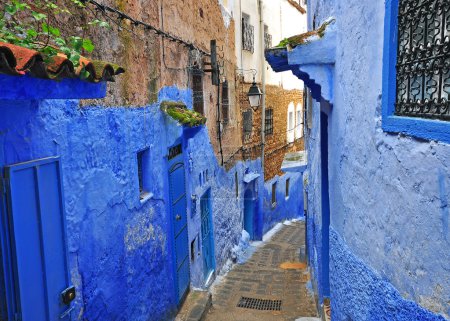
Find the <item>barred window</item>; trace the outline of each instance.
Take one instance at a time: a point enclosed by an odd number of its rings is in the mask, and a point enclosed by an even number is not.
[[[224,123],[227,123],[229,120],[229,91],[228,82],[226,81],[225,80],[222,84],[222,119]]]
[[[195,111],[201,114],[204,114],[204,107],[203,86],[203,78],[202,71],[198,69],[194,69],[192,72],[192,81],[193,99],[193,103],[194,111]]]
[[[244,13],[242,15],[242,42],[243,50],[250,51],[252,54],[254,51],[254,26],[250,24],[250,16]]]
[[[243,112],[243,128],[244,140],[246,140],[250,138],[252,131],[253,124],[252,123],[252,111],[250,110]]]
[[[398,48],[397,57],[396,92],[395,115],[400,116],[431,118],[450,121],[450,4],[449,0],[399,0],[398,17]]]
[[[264,43],[265,49],[268,49],[272,47],[272,36],[268,31],[268,27],[266,24],[264,27]]]
[[[265,110],[265,135],[268,136],[273,134],[273,109],[271,108]]]

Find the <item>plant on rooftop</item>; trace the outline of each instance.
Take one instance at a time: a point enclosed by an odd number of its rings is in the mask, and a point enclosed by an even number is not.
[[[85,7],[84,1],[76,0],[45,0],[29,1],[9,0],[0,5],[2,12],[0,12],[0,41],[38,51],[43,55],[45,62],[51,62],[53,57],[63,52],[76,68],[80,65],[80,58],[82,54],[91,53],[95,47],[92,41],[84,36],[74,35],[63,35],[57,25],[58,19],[73,15],[72,11],[77,8],[81,9]],[[107,22],[98,19],[94,19],[87,24],[102,27],[109,27]],[[83,68],[80,74],[81,78],[87,78],[90,73]],[[81,28],[85,30],[86,26]]]
[[[171,117],[180,123],[186,126],[190,127],[194,127],[206,124],[206,118],[202,115],[192,110],[187,109],[184,104],[176,102],[168,102],[166,101],[161,103],[161,108]]]
[[[326,21],[317,29],[298,35],[283,39],[280,42],[276,47],[277,48],[284,48],[287,46],[295,47],[296,46],[308,43],[310,37],[312,37],[316,36],[322,39],[325,34],[326,29],[328,25],[329,25],[336,20],[332,19],[331,19]]]

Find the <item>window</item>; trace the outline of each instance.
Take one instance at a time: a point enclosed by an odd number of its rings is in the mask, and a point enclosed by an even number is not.
[[[250,110],[243,112],[243,128],[244,140],[246,140],[250,138],[251,137],[252,129],[252,111]]]
[[[273,134],[273,109],[271,108],[265,110],[265,135],[268,136]]]
[[[289,197],[290,187],[290,178],[288,178],[287,180],[286,178],[285,193],[285,197],[287,198]]]
[[[295,103],[291,102],[288,107],[287,118],[287,142],[290,143],[294,142],[295,138],[294,113],[295,109],[294,104]]]
[[[268,31],[268,26],[266,25],[264,25],[264,45],[265,49],[268,49],[272,47],[272,36]]]
[[[276,205],[276,190],[277,184],[276,182],[272,184],[272,197],[271,201],[272,207],[275,207]]]
[[[383,65],[383,94],[382,125],[384,130],[390,132],[400,132],[422,138],[450,142],[450,52],[448,48],[450,40],[450,18],[447,0],[437,0],[425,6],[422,1],[412,0],[392,0],[387,2],[385,20],[385,41]]]
[[[294,128],[293,124],[294,124],[293,118],[294,120],[293,112],[289,112],[289,131],[292,131]]]
[[[194,111],[195,111],[203,115],[204,113],[204,107],[203,86],[203,75],[201,70],[197,69],[193,69],[192,74],[192,79],[193,101],[193,105]]]
[[[312,122],[313,108],[313,104],[312,95],[309,89],[305,89],[304,93],[305,101],[304,105],[306,110],[306,116],[307,128],[310,129],[312,128]]]
[[[244,13],[242,15],[242,42],[243,50],[250,51],[252,54],[254,51],[254,26],[250,24],[250,16]]]
[[[147,183],[146,181],[147,175],[147,167],[149,150],[148,148],[137,152],[138,179],[140,200],[143,200],[149,193],[149,192],[146,187]]]
[[[450,52],[444,44],[450,41],[444,37],[449,35],[450,25],[448,11],[442,8],[449,6],[448,1],[437,1],[441,5],[433,6],[425,6],[416,0],[400,0],[399,4],[398,27],[398,42],[396,96],[395,114],[401,116],[432,118],[450,121],[450,115],[449,101],[450,91]]]
[[[229,119],[229,95],[228,82],[225,80],[222,84],[222,119],[224,123],[228,123]]]
[[[303,128],[302,124],[303,124],[302,105],[299,103],[296,108],[296,119],[295,132],[295,136],[297,139],[302,137],[303,135]]]

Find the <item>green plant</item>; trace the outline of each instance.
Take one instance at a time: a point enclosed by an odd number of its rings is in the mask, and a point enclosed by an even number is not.
[[[44,0],[30,1],[9,0],[3,5],[4,9],[0,14],[0,41],[20,46],[38,51],[42,54],[46,62],[51,62],[53,57],[60,53],[64,53],[76,68],[80,65],[80,56],[85,53],[91,53],[95,47],[92,41],[84,36],[74,35],[63,35],[59,27],[58,27],[61,20],[73,15],[72,10],[82,9],[86,6],[81,0]],[[94,19],[87,23],[88,26],[109,27],[107,22],[98,19]],[[89,73],[83,68],[81,73],[81,77],[88,77]],[[82,27],[83,33],[88,28],[86,26]]]

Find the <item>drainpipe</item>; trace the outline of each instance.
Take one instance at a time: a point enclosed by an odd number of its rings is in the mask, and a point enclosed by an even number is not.
[[[265,159],[265,113],[266,107],[265,103],[266,87],[265,59],[264,50],[265,52],[264,31],[263,6],[262,0],[258,0],[258,4],[260,20],[260,54],[261,64],[260,68],[261,72],[261,81],[262,87],[261,89],[263,94],[261,98],[261,123],[261,167],[262,167],[261,172],[263,179],[263,183],[265,180],[265,173],[264,169]]]
[[[243,43],[242,34],[242,0],[239,0],[239,4],[240,22],[239,20],[240,28],[240,33],[239,33],[241,37],[240,42],[241,46],[240,49],[240,64],[239,68],[242,69],[244,69],[243,64],[243,58],[242,41]]]

